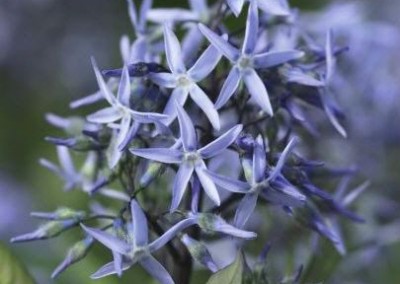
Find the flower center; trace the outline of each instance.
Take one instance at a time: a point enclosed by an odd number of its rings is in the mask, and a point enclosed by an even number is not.
[[[192,151],[190,152],[185,152],[184,155],[184,159],[185,161],[190,163],[195,164],[200,158],[199,153],[198,155],[197,151]]]
[[[177,81],[177,84],[182,87],[188,87],[192,82],[192,80],[186,75],[180,75]]]
[[[253,59],[251,57],[244,55],[240,57],[237,63],[238,66],[241,70],[246,69],[253,68]]]

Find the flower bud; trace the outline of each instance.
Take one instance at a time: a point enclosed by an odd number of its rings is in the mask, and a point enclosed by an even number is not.
[[[55,220],[66,220],[70,219],[77,220],[82,220],[85,216],[86,218],[86,212],[82,211],[77,211],[73,209],[65,207],[61,207],[56,210],[57,211],[51,212],[31,212],[31,216],[34,217],[42,219]]]

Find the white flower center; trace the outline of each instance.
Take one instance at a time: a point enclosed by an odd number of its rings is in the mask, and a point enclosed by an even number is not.
[[[192,80],[185,74],[179,76],[177,81],[177,85],[181,87],[187,87],[192,84]]]
[[[197,151],[193,151],[189,152],[185,152],[184,155],[184,160],[189,163],[194,164],[198,161],[200,160],[200,156]]]
[[[237,63],[237,67],[238,65],[239,69],[244,70],[251,68],[253,68],[253,58],[246,55],[243,55],[238,59]]]

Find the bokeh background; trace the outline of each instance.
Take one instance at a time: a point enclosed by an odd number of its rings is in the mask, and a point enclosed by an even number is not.
[[[10,237],[35,229],[37,223],[28,216],[30,211],[50,211],[60,204],[84,209],[87,204],[87,196],[80,192],[63,193],[60,181],[37,163],[40,156],[56,161],[55,148],[42,139],[47,135],[58,135],[57,130],[49,126],[44,119],[44,114],[50,112],[68,116],[72,113],[68,106],[71,101],[97,90],[90,63],[90,56],[95,56],[102,66],[120,66],[119,39],[124,33],[133,36],[124,0],[91,0],[0,0],[0,239],[23,261],[38,283],[89,283],[89,274],[110,259],[110,254],[99,246],[84,260],[71,268],[54,282],[49,277],[50,273],[63,258],[68,245],[76,239],[73,233],[49,241],[18,245],[8,245]],[[350,47],[350,51],[341,57],[339,64],[337,97],[348,117],[345,123],[350,138],[344,140],[327,125],[315,149],[319,156],[335,165],[354,166],[358,168],[360,177],[371,181],[371,185],[367,191],[357,202],[356,210],[368,220],[365,225],[354,225],[348,234],[350,245],[356,249],[342,262],[335,264],[332,275],[326,283],[400,283],[400,273],[397,268],[400,261],[400,126],[400,20],[398,16],[400,2],[387,0],[365,0],[358,2],[345,1],[293,0],[291,4],[305,12],[300,18],[303,24],[317,34],[324,34],[327,28],[332,27],[339,40]],[[128,283],[134,274],[135,283],[152,281],[139,269],[134,267],[120,281],[110,277],[97,283]],[[171,5],[186,5],[186,1],[176,0]],[[166,1],[155,1],[157,5],[167,5]]]

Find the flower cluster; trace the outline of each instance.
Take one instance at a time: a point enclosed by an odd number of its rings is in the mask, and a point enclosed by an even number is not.
[[[312,180],[322,172],[328,177],[351,174],[351,169],[342,171],[326,166],[320,162],[303,158],[296,147],[300,142],[299,134],[313,136],[318,132],[309,113],[320,108],[340,134],[347,136],[342,123],[344,115],[335,102],[330,83],[334,74],[336,57],[345,49],[335,46],[332,32],[328,30],[325,43],[320,46],[312,41],[297,21],[297,15],[284,0],[221,0],[210,6],[203,0],[189,0],[190,10],[178,8],[153,8],[152,0],[144,0],[139,10],[132,0],[128,0],[129,13],[135,32],[135,39],[132,43],[126,35],[121,40],[122,66],[118,68],[99,68],[94,58],[92,63],[99,91],[71,103],[73,109],[88,105],[104,103],[101,109],[84,117],[65,118],[52,114],[47,115],[47,121],[66,132],[67,137],[46,137],[48,141],[57,145],[60,166],[41,158],[40,163],[62,178],[65,190],[80,189],[96,201],[99,195],[121,203],[120,208],[92,209],[88,213],[62,207],[51,213],[35,212],[34,217],[45,219],[46,223],[34,232],[13,238],[13,243],[54,237],[71,228],[81,228],[83,236],[69,251],[66,258],[53,273],[54,278],[69,266],[85,257],[94,241],[98,241],[111,251],[113,259],[92,275],[94,279],[113,274],[121,276],[126,269],[138,264],[161,283],[187,283],[192,269],[190,258],[194,260],[217,275],[231,259],[219,264],[206,244],[209,240],[224,239],[233,244],[235,252],[246,254],[245,242],[256,239],[265,243],[269,238],[253,225],[263,208],[273,208],[286,214],[303,227],[312,230],[332,243],[339,253],[345,254],[345,246],[336,220],[339,215],[360,223],[364,220],[346,207],[362,190],[358,188],[347,196],[333,194],[316,185]],[[228,19],[239,23],[238,15],[247,14],[246,27],[236,26],[232,30],[224,23]],[[75,168],[71,151],[84,155],[86,159],[81,169]],[[170,254],[173,261],[157,259],[158,251]],[[256,277],[254,270],[248,270],[249,278]],[[181,269],[176,268],[178,263],[187,265]],[[181,42],[177,34],[184,34]],[[97,222],[95,228],[88,222]]]

